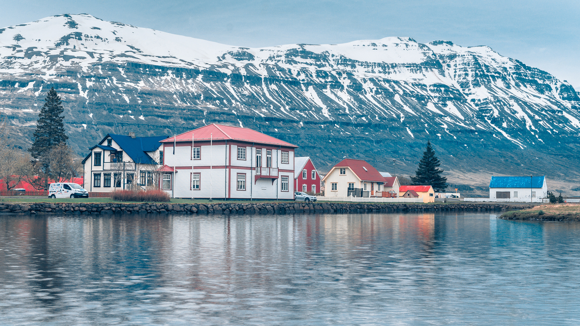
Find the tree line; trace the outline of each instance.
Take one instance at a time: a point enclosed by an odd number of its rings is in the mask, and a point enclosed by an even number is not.
[[[28,182],[37,190],[46,190],[51,181],[61,181],[75,177],[81,174],[80,158],[74,155],[67,143],[68,137],[65,132],[64,125],[64,108],[61,100],[55,89],[51,88],[46,97],[45,102],[40,112],[36,128],[33,135],[33,144],[27,152],[16,147],[10,135],[10,125],[6,116],[0,119],[0,179],[5,183],[7,190],[12,190],[22,181]]]

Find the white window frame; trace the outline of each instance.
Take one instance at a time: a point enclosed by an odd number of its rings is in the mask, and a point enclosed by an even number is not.
[[[199,146],[197,147],[192,147],[191,152],[191,160],[201,160],[201,147]]]
[[[244,173],[237,173],[237,180],[236,178],[237,184],[237,191],[246,191],[246,174]]]
[[[288,192],[289,190],[289,177],[287,176],[282,176],[281,179],[281,191],[284,192]]]
[[[194,190],[197,191],[201,190],[201,173],[197,172],[191,172],[190,175],[190,190]]]
[[[334,183],[331,183],[331,191],[337,191],[338,189],[337,183],[336,182],[332,182]]]
[[[306,194],[307,190],[307,186],[308,185],[304,184],[302,186],[302,192],[305,192]]]
[[[162,185],[162,189],[165,190],[171,190],[172,182],[171,178],[171,174],[169,173],[164,173],[163,176]],[[168,185],[166,184],[168,181]]]
[[[316,180],[316,170],[312,170],[311,173],[311,178],[312,180]]]
[[[282,151],[281,154],[281,164],[289,164],[289,152],[287,151]]]
[[[237,147],[237,160],[240,160],[245,161],[246,159],[246,154],[247,152],[246,147]]]
[[[514,198],[518,198],[518,191],[514,191]]]
[[[339,168],[340,175],[346,175],[346,168]]]
[[[316,194],[317,193],[316,186],[317,185],[313,184],[311,186],[311,190],[313,194]]]
[[[307,172],[309,172],[305,169],[303,169],[302,174],[302,178],[303,180],[307,180]]]

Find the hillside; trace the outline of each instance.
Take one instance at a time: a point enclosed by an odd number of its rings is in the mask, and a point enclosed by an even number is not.
[[[34,22],[0,29],[0,111],[7,113],[14,128],[13,137],[24,148],[30,146],[35,120],[48,89],[54,86],[64,100],[67,127],[73,149],[83,156],[89,146],[109,132],[142,135],[174,134],[212,122],[228,123],[256,129],[300,146],[298,154],[313,156],[318,168],[324,171],[344,157],[363,158],[382,170],[408,174],[414,172],[427,140],[431,140],[452,183],[486,185],[490,174],[547,175],[549,179],[562,181],[561,189],[569,191],[580,177],[580,97],[572,86],[543,71],[499,54],[487,46],[463,47],[444,40],[423,44],[409,38],[394,37],[337,44],[313,45],[299,44],[262,48],[249,48],[226,45],[103,20],[85,14],[50,17]]]

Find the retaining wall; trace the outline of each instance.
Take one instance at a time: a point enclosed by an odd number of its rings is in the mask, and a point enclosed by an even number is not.
[[[399,204],[347,203],[296,203],[226,203],[204,204],[130,203],[125,204],[107,203],[45,203],[23,204],[0,203],[0,214],[33,214],[86,215],[109,214],[160,214],[167,213],[171,214],[202,215],[210,214],[217,215],[234,215],[273,214],[278,215],[300,213],[389,213],[468,212],[500,212],[508,210],[518,210],[533,207],[529,205],[475,204]]]

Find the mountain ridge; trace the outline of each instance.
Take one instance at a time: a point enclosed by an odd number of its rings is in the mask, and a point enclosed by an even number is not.
[[[108,132],[125,133],[172,134],[212,122],[229,123],[251,127],[299,145],[299,153],[317,158],[319,168],[326,169],[342,157],[363,158],[382,169],[396,169],[405,174],[413,171],[428,139],[432,140],[445,169],[453,174],[480,171],[499,174],[546,174],[553,178],[580,179],[580,172],[577,168],[580,127],[580,96],[572,86],[539,69],[528,66],[518,60],[504,57],[487,46],[463,47],[448,41],[433,41],[424,45],[408,37],[389,37],[378,40],[362,40],[339,44],[293,44],[259,48],[238,47],[101,20],[89,15],[59,15],[24,24],[0,29],[0,110],[8,114],[12,125],[21,127],[18,137],[22,148],[29,144],[36,113],[44,98],[47,87],[54,86],[62,96],[67,110],[66,122],[74,150],[83,155],[93,139],[98,139]]]

